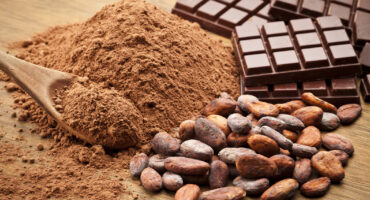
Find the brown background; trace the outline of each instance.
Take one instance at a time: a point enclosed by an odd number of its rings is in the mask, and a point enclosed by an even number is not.
[[[1,0],[0,5],[0,50],[6,51],[9,44],[15,41],[28,39],[36,33],[41,32],[51,26],[60,25],[82,21],[93,15],[97,11],[104,5],[118,0],[9,0]],[[346,173],[346,177],[340,185],[333,185],[330,189],[329,193],[321,199],[337,200],[352,199],[360,200],[370,199],[370,111],[370,105],[362,103],[363,110],[362,117],[351,126],[341,127],[335,132],[345,136],[353,141],[355,148],[355,152],[345,169]],[[0,148],[4,142],[15,142],[22,145],[23,149],[30,149],[35,157],[43,157],[47,159],[45,152],[40,152],[32,150],[39,143],[43,143],[46,147],[51,144],[51,140],[41,139],[37,134],[30,134],[29,129],[33,124],[17,122],[10,117],[12,111],[11,107],[13,100],[10,95],[3,89],[4,83],[0,81]],[[158,194],[149,193],[145,191],[138,185],[138,180],[130,180],[123,183],[133,192],[139,194],[139,199],[173,199],[172,193],[162,191]],[[169,11],[173,6],[176,0],[149,0],[153,3]],[[19,161],[5,166],[0,166],[4,173],[17,175],[14,170],[15,166],[20,167],[24,164]],[[20,134],[17,130],[22,127],[25,131],[22,135],[24,136],[24,140],[16,141]],[[225,44],[230,45],[229,39],[219,37],[215,35],[213,36],[220,38],[225,41]],[[300,195],[295,195],[294,199],[305,199]],[[17,127],[12,127],[15,123]]]

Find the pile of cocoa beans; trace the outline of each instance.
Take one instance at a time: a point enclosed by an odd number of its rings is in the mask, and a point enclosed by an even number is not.
[[[357,104],[350,104],[344,105],[337,109],[334,105],[322,100],[310,93],[304,93],[300,99],[281,104],[272,104],[260,101],[256,97],[249,95],[241,95],[236,102],[228,93],[222,93],[220,97],[212,101],[203,109],[202,114],[182,122],[178,129],[178,133],[175,138],[165,132],[157,133],[151,141],[151,148],[156,154],[149,157],[143,153],[135,155],[130,162],[130,170],[133,176],[140,178],[142,186],[149,191],[155,192],[164,188],[170,191],[176,191],[175,200],[233,200],[242,199],[246,196],[260,196],[261,200],[290,199],[299,188],[302,194],[308,197],[316,197],[324,195],[332,183],[338,183],[344,178],[345,173],[343,168],[354,151],[351,141],[341,135],[333,133],[321,133],[335,130],[342,124],[346,125],[355,121],[361,114],[361,106]],[[200,186],[209,186],[210,190],[200,194]],[[230,179],[233,186],[227,186]]]

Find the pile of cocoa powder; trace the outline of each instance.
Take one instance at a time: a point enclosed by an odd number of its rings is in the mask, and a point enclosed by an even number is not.
[[[93,82],[101,84],[106,88],[114,88],[123,96],[131,101],[143,117],[143,121],[140,127],[144,137],[138,139],[145,143],[148,138],[160,131],[174,133],[174,129],[181,121],[194,115],[209,101],[223,90],[235,96],[238,90],[238,77],[230,47],[223,46],[222,41],[214,40],[196,24],[185,21],[157,7],[142,1],[126,0],[105,7],[91,18],[83,23],[55,27],[35,36],[29,41],[20,42],[12,48],[18,52],[17,57],[42,66],[87,77]],[[16,105],[23,110],[17,116],[22,120],[28,120],[36,123],[42,128],[38,131],[43,136],[50,135],[60,142],[62,130],[58,129],[57,125],[27,94],[18,94],[16,98]]]

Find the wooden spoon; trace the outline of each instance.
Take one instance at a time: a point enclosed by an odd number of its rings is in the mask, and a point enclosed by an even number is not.
[[[95,141],[88,137],[77,130],[75,130],[66,124],[62,119],[61,113],[58,112],[53,105],[53,98],[55,95],[55,90],[60,89],[71,84],[75,81],[82,78],[75,75],[70,74],[55,70],[50,69],[43,67],[24,61],[0,51],[0,70],[4,71],[8,75],[26,92],[50,115],[63,127],[71,133],[77,137],[92,144],[94,144]]]

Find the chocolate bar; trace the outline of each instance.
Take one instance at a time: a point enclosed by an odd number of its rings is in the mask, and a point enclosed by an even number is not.
[[[247,86],[241,87],[241,94],[250,94],[255,96],[259,98],[259,100],[268,102],[273,103],[282,103],[293,100],[297,100],[301,99],[301,95],[305,92],[311,92],[320,98],[333,104],[339,106],[350,103],[360,103],[360,98],[358,92],[355,78],[340,78],[342,79],[337,79],[314,81],[310,81],[306,82],[277,84],[272,85],[258,86]],[[240,85],[243,86],[243,83]]]
[[[266,23],[273,19],[268,14],[270,6],[269,4],[269,0],[198,0],[177,0],[177,2],[172,10],[173,13],[183,18],[200,24],[202,28],[215,33],[229,38],[235,26],[241,25],[248,20],[252,21],[259,25]]]
[[[360,88],[362,95],[364,99],[364,101],[370,102],[370,74],[367,74],[361,81]]]
[[[256,25],[249,23],[236,27],[232,35],[232,41],[238,64],[246,86],[251,86],[317,80],[329,79],[339,77],[353,77],[357,74],[361,74],[361,66],[353,47],[340,19],[334,16],[318,17],[314,24],[310,18],[291,20],[287,27],[283,21],[272,22],[264,24],[260,30]]]
[[[269,13],[272,16],[277,19],[287,21],[293,19],[305,18],[309,17],[313,19],[317,17],[324,16],[336,16],[340,18],[342,22],[349,31],[353,30],[353,40],[357,50],[361,50],[365,43],[370,41],[370,28],[369,24],[370,16],[370,0],[275,0],[272,4]]]
[[[369,74],[370,72],[370,43],[366,43],[366,44],[363,49],[360,55],[360,56],[359,60],[362,66],[363,73],[365,74]]]

